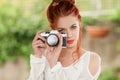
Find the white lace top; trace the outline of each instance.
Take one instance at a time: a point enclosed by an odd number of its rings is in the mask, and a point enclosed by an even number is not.
[[[67,67],[62,67],[61,63],[59,61],[51,70],[50,68],[45,57],[43,55],[42,58],[36,58],[35,56],[31,55],[30,58],[30,62],[31,66],[30,75],[28,80],[97,80],[98,77],[101,71],[101,63],[97,73],[93,76],[89,71],[89,66],[90,56],[92,53],[88,51],[82,55],[77,63],[71,65]]]

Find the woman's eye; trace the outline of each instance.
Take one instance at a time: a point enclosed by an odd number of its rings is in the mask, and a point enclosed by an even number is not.
[[[75,25],[74,25],[70,28],[75,29],[78,27]]]
[[[61,33],[65,31],[62,29],[57,31],[59,31]]]

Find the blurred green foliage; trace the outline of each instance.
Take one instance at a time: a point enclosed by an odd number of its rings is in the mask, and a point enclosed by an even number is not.
[[[88,25],[104,25],[104,24],[109,22],[110,24],[113,24],[114,26],[118,27],[118,26],[120,27],[120,9],[117,9],[113,15],[112,13],[108,15],[108,14],[107,15],[101,15],[97,17],[92,17],[92,16],[85,16],[85,17],[82,17],[82,25],[84,27],[88,26]],[[118,29],[117,30],[118,30]],[[118,31],[119,32],[119,31]]]
[[[118,23],[120,26],[120,9],[119,7],[116,11],[110,18],[113,22]]]
[[[100,73],[102,74],[100,75],[98,80],[120,80],[120,67],[115,68],[117,67],[113,68],[108,68]]]
[[[120,9],[119,7],[116,11],[110,18],[110,19],[113,23],[114,21],[115,27],[116,25],[115,32],[120,35]],[[118,39],[118,41],[116,43],[116,47],[119,52],[120,50],[120,39]]]
[[[36,5],[33,7],[26,13],[23,6],[22,5],[16,6],[9,2],[5,2],[1,4],[0,5],[0,64],[8,60],[16,60],[18,56],[24,56],[28,61],[29,56],[32,52],[32,50],[31,43],[33,38],[37,31],[39,31],[41,29],[48,29],[48,26],[46,18],[43,16],[45,16],[44,11],[46,5],[43,2],[43,6],[39,4],[42,1],[36,0],[34,4]],[[47,4],[47,1],[46,2]]]
[[[89,25],[95,25],[99,23],[99,22],[98,18],[94,18],[89,16],[90,17],[86,16],[88,17],[82,17],[82,27],[85,27]]]
[[[80,11],[88,11],[95,10],[98,8],[96,6],[101,4],[101,9],[103,10],[108,9],[112,9],[119,8],[120,7],[119,2],[119,0],[76,0],[76,3],[77,5],[80,9]],[[99,4],[96,4],[97,1],[100,1]],[[101,3],[100,4],[100,2],[101,2]]]

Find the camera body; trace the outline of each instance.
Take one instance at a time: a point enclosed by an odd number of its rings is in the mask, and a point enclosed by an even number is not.
[[[56,30],[53,30],[49,32],[44,32],[40,34],[41,36],[45,37],[48,45],[52,47],[54,47],[58,45],[59,44],[59,40],[58,33],[60,33]],[[63,33],[61,33],[62,35],[63,45],[62,43],[62,48],[66,48],[66,43],[67,45],[66,41],[67,43],[67,34]]]

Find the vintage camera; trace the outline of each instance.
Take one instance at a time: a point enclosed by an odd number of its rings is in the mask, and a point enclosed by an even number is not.
[[[52,47],[54,47],[58,45],[59,44],[59,40],[58,33],[60,33],[56,30],[53,30],[49,32],[44,32],[40,34],[41,36],[45,37],[48,45]],[[63,33],[61,33],[62,35],[63,40],[62,38],[63,41],[62,48],[66,48],[67,34],[66,35],[63,31]]]

